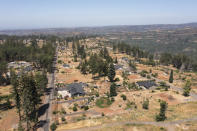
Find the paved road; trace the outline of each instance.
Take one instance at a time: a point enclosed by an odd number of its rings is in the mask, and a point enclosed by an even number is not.
[[[48,75],[48,86],[47,84],[48,93],[46,93],[44,102],[43,103],[43,107],[47,107],[42,109],[44,110],[44,113],[40,117],[41,127],[37,130],[40,131],[49,131],[50,123],[51,121],[50,120],[52,117],[52,108],[51,110],[52,101],[54,98],[54,88],[55,74],[55,70],[51,73],[51,74]],[[55,69],[57,57],[58,47],[56,49],[56,55],[54,57],[53,68]]]

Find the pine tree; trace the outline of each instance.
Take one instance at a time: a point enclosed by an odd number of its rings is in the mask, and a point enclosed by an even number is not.
[[[191,88],[191,84],[189,80],[188,80],[183,88],[183,95],[185,96],[189,96],[190,94]]]
[[[117,57],[116,56],[114,63],[118,63]]]
[[[86,74],[88,69],[87,66],[87,62],[86,61],[81,63],[81,67],[80,70],[82,74]]]
[[[24,119],[26,123],[26,128],[28,131],[32,129],[35,130],[36,125],[38,122],[38,111],[41,100],[41,94],[39,92],[41,91],[39,86],[42,84],[38,84],[38,80],[37,82],[35,78],[32,74],[30,75],[26,74],[22,74],[22,75],[19,80],[18,86],[20,89],[20,98],[22,105],[21,103],[21,108],[23,113]],[[32,122],[33,124],[33,129],[32,126]]]
[[[98,65],[97,62],[98,57],[97,54],[94,54],[90,56],[89,63],[88,61],[90,71],[93,76],[97,73],[98,73],[98,68],[97,70]]]
[[[76,54],[72,57],[74,57],[74,62],[77,62],[77,55]]]
[[[169,83],[173,83],[173,71],[172,69],[170,75],[169,79]]]
[[[108,74],[108,65],[105,61],[103,66],[103,70],[104,80],[105,78]]]
[[[111,63],[109,69],[108,73],[108,77],[111,83],[112,82],[113,82],[116,74],[115,69],[113,63]]]
[[[12,94],[13,92],[13,94],[16,106],[19,117],[19,121],[20,123],[22,119],[21,112],[21,100],[19,92],[20,93],[18,86],[18,81],[16,80],[18,80],[16,75],[15,72],[11,71],[11,82],[13,90]]]
[[[160,112],[157,116],[156,114],[156,119],[155,117],[156,121],[164,121],[166,119],[166,115],[165,115],[167,107],[167,103],[165,101],[161,101],[160,104]]]
[[[110,95],[111,97],[116,96],[117,96],[116,87],[115,83],[112,83],[110,87]]]

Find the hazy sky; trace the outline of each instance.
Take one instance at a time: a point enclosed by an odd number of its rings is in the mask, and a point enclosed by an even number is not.
[[[197,0],[0,0],[0,29],[13,29],[36,28],[59,27],[70,27],[93,26],[116,25],[130,25],[153,24],[169,24],[193,22],[197,22]]]

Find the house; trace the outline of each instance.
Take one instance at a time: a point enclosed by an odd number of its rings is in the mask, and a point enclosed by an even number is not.
[[[122,57],[122,60],[126,62],[129,62],[129,59],[126,57]]]
[[[143,87],[147,89],[151,89],[150,88],[158,85],[153,81],[149,80],[150,81],[141,81],[135,82],[139,85],[137,86]]]
[[[81,96],[85,95],[84,87],[87,87],[88,85],[88,84],[80,82],[81,83],[73,83],[63,86],[65,87],[59,88],[58,89],[58,95],[64,98],[65,97]]]
[[[12,62],[8,63],[8,69],[15,69],[15,70],[17,74],[17,76],[21,76],[23,73],[27,73],[33,71],[34,69],[32,65],[28,62],[22,61],[18,61],[16,62]],[[10,72],[7,73],[10,78]]]
[[[120,70],[124,67],[123,66],[118,64],[114,64],[115,71],[116,70]]]
[[[12,62],[8,63],[8,67],[9,69],[14,68],[15,69],[20,68],[24,68],[29,67],[32,65],[29,63],[24,61],[20,61],[18,62]]]

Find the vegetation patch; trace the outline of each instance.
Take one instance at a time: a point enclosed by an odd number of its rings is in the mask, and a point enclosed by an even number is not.
[[[96,100],[96,106],[101,107],[99,108],[104,108],[109,107],[112,103],[112,102],[109,98],[105,97],[101,97],[101,98]]]

